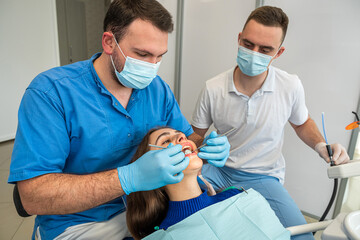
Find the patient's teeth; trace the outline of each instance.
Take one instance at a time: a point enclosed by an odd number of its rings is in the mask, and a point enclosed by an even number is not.
[[[191,154],[191,150],[187,149],[186,149],[184,153],[186,154],[184,155]]]

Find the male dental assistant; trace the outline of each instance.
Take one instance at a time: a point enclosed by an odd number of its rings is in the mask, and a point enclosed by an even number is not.
[[[192,123],[194,131],[202,137],[212,123],[221,133],[235,126],[236,130],[228,136],[231,146],[230,156],[224,168],[214,168],[209,165],[203,165],[202,174],[217,189],[233,186],[253,188],[262,194],[268,201],[282,223],[285,227],[303,224],[307,223],[297,206],[283,186],[285,167],[285,162],[282,152],[284,127],[288,121],[302,141],[319,153],[322,158],[329,162],[325,142],[314,121],[310,118],[305,102],[304,89],[298,77],[281,70],[270,65],[273,60],[281,56],[285,49],[282,44],[285,37],[288,24],[288,17],[280,8],[266,6],[255,9],[249,16],[242,31],[238,36],[238,45],[237,66],[207,81],[198,101],[196,108],[193,114]],[[349,159],[344,147],[339,144],[331,144],[336,164],[346,163]],[[293,239],[313,239],[311,233],[293,237]]]
[[[191,139],[196,141],[202,139],[194,133],[191,127],[182,114],[170,88],[157,74],[162,57],[167,51],[168,34],[173,30],[172,18],[168,11],[156,0],[115,0],[111,4],[104,21],[104,32],[102,36],[103,52],[94,55],[91,59],[65,66],[51,69],[38,75],[27,88],[19,108],[18,123],[8,182],[17,183],[22,203],[27,213],[36,216],[33,238],[44,239],[122,239],[129,235],[125,221],[125,204],[123,196],[132,192],[150,190],[181,181],[183,176],[182,172],[187,166],[189,161],[181,150],[181,144],[163,150],[151,151],[134,163],[129,163],[138,145],[148,130],[154,127],[166,125],[183,132]],[[215,165],[223,166],[228,156],[229,144],[226,137],[220,137],[210,136],[211,148],[204,158]]]

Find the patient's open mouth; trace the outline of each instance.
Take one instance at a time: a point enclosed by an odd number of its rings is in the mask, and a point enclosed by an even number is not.
[[[191,143],[189,142],[185,142],[187,143],[182,143],[183,149],[182,147],[182,152],[184,152],[185,156],[189,156],[194,154],[198,154],[195,152],[193,152],[193,147]]]
[[[185,155],[190,154],[192,153],[192,149],[191,146],[184,146],[182,150],[185,154]]]

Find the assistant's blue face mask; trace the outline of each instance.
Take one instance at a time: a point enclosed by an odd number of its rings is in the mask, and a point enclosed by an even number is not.
[[[125,59],[124,69],[119,73],[116,68],[111,55],[110,56],[112,64],[115,70],[115,73],[120,83],[124,86],[129,88],[138,89],[142,89],[148,86],[151,82],[156,76],[161,62],[155,64],[139,60],[128,56],[126,57],[122,51],[116,40],[114,35],[115,42]]]
[[[273,56],[271,56],[253,51],[241,46],[239,46],[238,50],[237,59],[237,63],[241,71],[246,75],[251,76],[255,76],[259,75],[267,70],[272,59],[277,53]]]

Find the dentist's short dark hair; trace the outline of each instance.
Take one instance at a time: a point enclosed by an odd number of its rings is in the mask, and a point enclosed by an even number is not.
[[[114,0],[110,5],[105,17],[104,22],[104,32],[111,31],[115,36],[118,42],[122,39],[127,32],[128,27],[134,20],[139,19],[150,22],[157,28],[164,32],[172,33],[173,29],[173,23],[171,14],[156,0]]]

